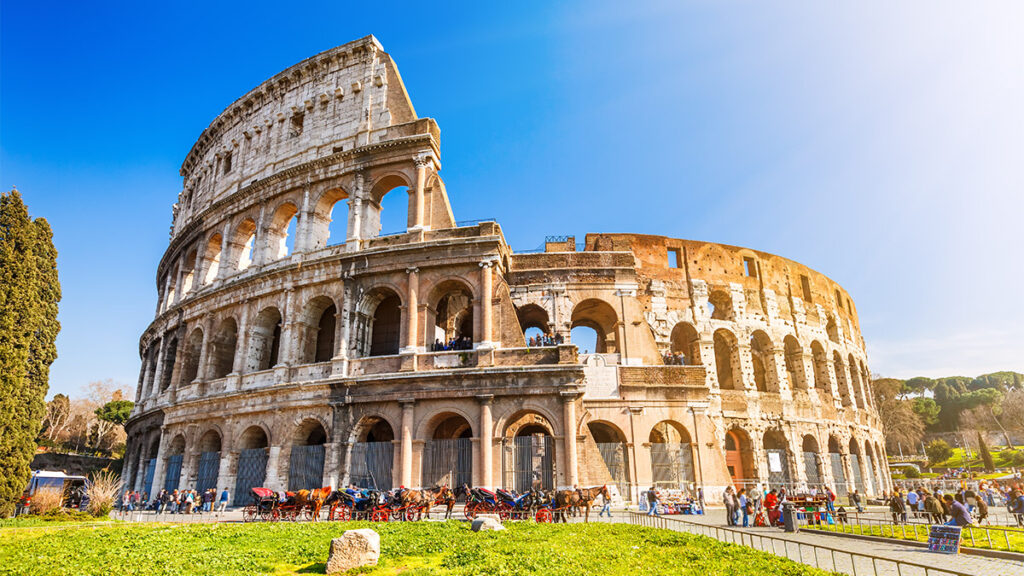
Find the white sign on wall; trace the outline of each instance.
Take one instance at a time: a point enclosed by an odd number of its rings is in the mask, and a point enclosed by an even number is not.
[[[769,472],[782,472],[782,466],[780,454],[776,452],[769,452],[768,454]]]

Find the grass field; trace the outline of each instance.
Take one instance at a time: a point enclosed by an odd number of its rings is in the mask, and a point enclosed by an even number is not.
[[[970,527],[963,530],[961,542],[961,547],[970,547],[1024,553],[1024,531],[1011,529],[1007,532],[992,529],[986,532],[985,527]],[[842,532],[854,534],[859,534],[923,542],[927,542],[929,529],[927,525],[883,525],[872,526],[836,525],[806,526],[807,529],[816,529],[834,532]]]
[[[539,525],[531,523],[509,523],[503,532],[472,533],[466,523],[452,521],[384,524],[352,523],[203,524],[189,525],[158,524],[58,525],[20,527],[14,522],[0,528],[0,574],[136,575],[323,574],[330,541],[352,527],[371,527],[381,534],[382,554],[380,566],[356,572],[371,575],[510,575],[541,574],[550,576],[591,574],[640,576],[659,574],[740,576],[744,575],[817,576],[829,573],[775,556],[697,536],[620,524]]]

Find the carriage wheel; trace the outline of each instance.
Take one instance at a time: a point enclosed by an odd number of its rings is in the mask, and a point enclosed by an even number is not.
[[[421,513],[421,509],[414,508],[410,508],[405,512],[404,519],[406,521],[416,521]]]
[[[535,518],[536,522],[541,523],[552,523],[552,513],[550,509],[546,508],[540,508],[536,514]]]
[[[466,504],[464,510],[464,514],[466,518],[471,520],[474,519],[478,512],[478,507],[477,503],[470,502]]]
[[[255,506],[250,505],[243,508],[242,514],[243,522],[251,522],[256,520],[257,512]]]
[[[314,516],[313,508],[309,507],[310,508],[304,508],[302,512],[303,519],[306,521],[317,521],[320,519]]]
[[[374,510],[371,515],[370,519],[374,522],[388,522],[390,515],[386,510]]]
[[[337,509],[337,515],[336,519],[339,521],[348,521],[352,519],[352,509],[346,506],[342,506]]]
[[[509,520],[511,514],[511,508],[509,505],[502,503],[503,504],[499,504],[494,508],[502,522]]]

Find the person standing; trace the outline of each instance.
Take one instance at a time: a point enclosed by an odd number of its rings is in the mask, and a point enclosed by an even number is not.
[[[742,515],[742,527],[748,527],[749,525],[750,501],[747,496],[745,488],[741,488],[738,494],[738,499],[739,505]]]
[[[734,526],[736,523],[736,499],[734,489],[732,486],[727,486],[723,495],[723,501],[726,511],[727,526]]]
[[[899,524],[902,517],[905,520],[906,510],[903,498],[899,490],[895,490],[889,499],[889,506],[893,521],[893,524]]]
[[[851,502],[855,507],[859,513],[864,513],[864,508],[862,502],[862,497],[859,493],[859,490],[855,489],[853,493],[850,497]]]

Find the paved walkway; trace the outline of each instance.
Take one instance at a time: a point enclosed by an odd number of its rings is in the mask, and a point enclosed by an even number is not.
[[[1024,563],[964,554],[950,555],[931,552],[926,549],[895,543],[885,543],[831,535],[803,529],[798,533],[787,533],[777,528],[740,528],[741,533],[729,532],[725,539],[770,552],[825,569],[863,576],[873,574],[907,576],[925,576],[926,569],[903,565],[897,567],[896,562],[908,562],[928,567],[927,576],[942,574],[945,569],[975,576],[1024,576]],[[706,516],[682,516],[684,520],[706,526],[725,527],[725,512],[720,509],[711,509]],[[805,545],[816,545],[861,554],[876,556],[877,560],[836,552],[828,552]],[[778,540],[773,541],[759,536],[769,536]]]

